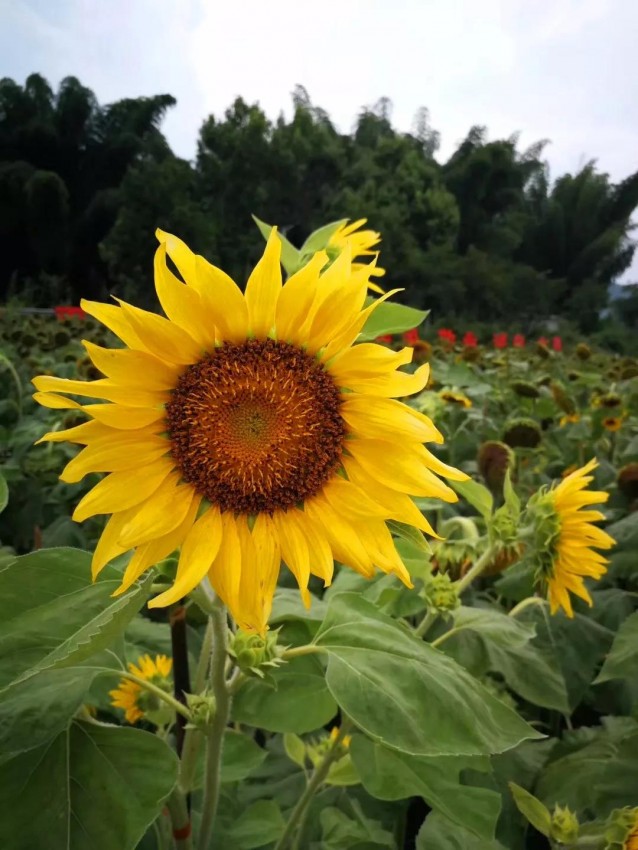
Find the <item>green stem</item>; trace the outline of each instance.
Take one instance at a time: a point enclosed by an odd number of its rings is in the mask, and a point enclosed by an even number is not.
[[[438,617],[438,611],[429,608],[425,615],[415,629],[415,634],[420,637],[424,638],[431,627]]]
[[[513,617],[517,616],[522,611],[528,607],[534,605],[545,605],[545,600],[537,596],[531,596],[524,599],[516,605],[509,611],[508,616]]]
[[[324,782],[335,759],[340,756],[341,752],[340,744],[351,728],[351,722],[344,717],[338,734],[331,746],[327,751],[323,759],[316,767],[308,783],[304,792],[294,808],[287,823],[283,834],[275,846],[275,850],[285,850],[297,829],[301,827],[306,815],[306,811],[311,802],[314,795]]]
[[[194,728],[187,728],[185,735],[180,767],[180,777],[179,784],[182,791],[186,794],[192,790],[194,774],[199,751],[203,738],[201,730]],[[213,631],[212,620],[209,618],[204,635],[196,672],[194,684],[194,694],[201,694],[205,689],[208,680],[213,642]]]
[[[458,593],[461,594],[483,571],[491,561],[493,557],[493,547],[490,546],[474,564],[466,574],[455,583]]]
[[[214,823],[219,796],[222,752],[224,735],[230,712],[232,697],[228,690],[225,677],[225,667],[227,651],[227,615],[225,605],[216,596],[211,606],[212,634],[213,638],[211,668],[211,684],[216,703],[215,716],[207,734],[207,740],[204,793],[198,850],[209,850],[213,834]]]
[[[463,627],[453,627],[441,635],[436,639],[431,642],[431,647],[438,647],[450,637],[455,634],[463,630]]]
[[[117,671],[118,675],[123,678],[129,679],[156,696],[169,705],[178,713],[185,717],[189,722],[191,719],[191,714],[187,707],[186,707],[172,696],[149,681],[139,677],[127,671]],[[109,670],[108,672],[112,673],[116,671]]]
[[[182,792],[175,788],[167,801],[167,806],[170,816],[174,841],[176,850],[193,850],[193,846],[191,830],[191,823],[185,796]]]
[[[282,657],[285,661],[297,657],[310,654],[316,654],[326,651],[323,647],[313,644],[308,644],[297,647],[293,647],[284,651]]]

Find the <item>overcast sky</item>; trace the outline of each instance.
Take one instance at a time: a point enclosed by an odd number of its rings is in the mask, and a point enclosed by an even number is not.
[[[221,115],[237,94],[260,104],[270,117],[291,110],[290,91],[299,83],[306,87],[314,104],[325,108],[341,131],[349,131],[359,109],[385,95],[393,101],[393,122],[399,129],[410,130],[417,108],[428,106],[433,127],[442,133],[441,157],[447,157],[473,124],[485,124],[492,139],[520,131],[522,146],[544,138],[552,142],[546,149],[553,176],[577,169],[592,157],[616,181],[638,169],[638,4],[633,0],[307,0],[83,0],[0,0],[0,73],[21,81],[37,70],[56,86],[65,75],[76,75],[105,103],[124,97],[170,93],[179,101],[166,120],[163,128],[176,154],[192,160],[199,128],[207,114]],[[634,263],[631,278],[638,279],[638,263]]]

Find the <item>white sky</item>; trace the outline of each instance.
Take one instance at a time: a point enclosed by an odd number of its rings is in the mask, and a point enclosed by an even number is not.
[[[259,103],[271,118],[291,109],[290,93],[297,82],[305,86],[314,104],[325,109],[342,132],[351,129],[359,109],[385,95],[394,102],[393,124],[408,131],[419,106],[428,106],[432,126],[443,134],[440,157],[447,157],[473,124],[486,124],[491,139],[520,132],[523,147],[545,137],[552,142],[545,150],[554,176],[578,168],[591,157],[616,181],[638,169],[638,4],[633,0],[343,0],[270,0],[67,0],[0,0],[0,73],[22,82],[30,72],[40,71],[55,87],[64,76],[73,74],[94,90],[101,103],[121,98],[171,92],[179,102],[165,120],[164,130],[176,154],[192,160],[199,128],[207,114],[222,115],[237,94]],[[629,277],[638,281],[637,261]]]

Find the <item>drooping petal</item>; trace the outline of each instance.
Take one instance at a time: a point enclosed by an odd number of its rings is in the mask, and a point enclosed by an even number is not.
[[[251,274],[246,285],[245,297],[248,308],[250,330],[256,339],[265,339],[275,326],[278,300],[282,289],[282,280],[280,260],[281,250],[281,242],[275,228],[273,228],[269,237],[264,254]]]

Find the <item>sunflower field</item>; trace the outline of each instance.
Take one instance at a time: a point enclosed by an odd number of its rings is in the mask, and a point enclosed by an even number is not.
[[[0,846],[9,850],[326,850],[387,848],[425,850],[638,850],[638,361],[553,335],[533,340],[503,332],[484,340],[473,328],[435,328],[436,317],[401,304],[401,293],[386,286],[376,253],[379,235],[343,220],[319,229],[298,249],[273,227],[258,221],[266,248],[244,287],[174,236],[158,230],[153,275],[161,314],[121,301],[58,309],[57,315],[6,309],[0,318],[0,802]]]

